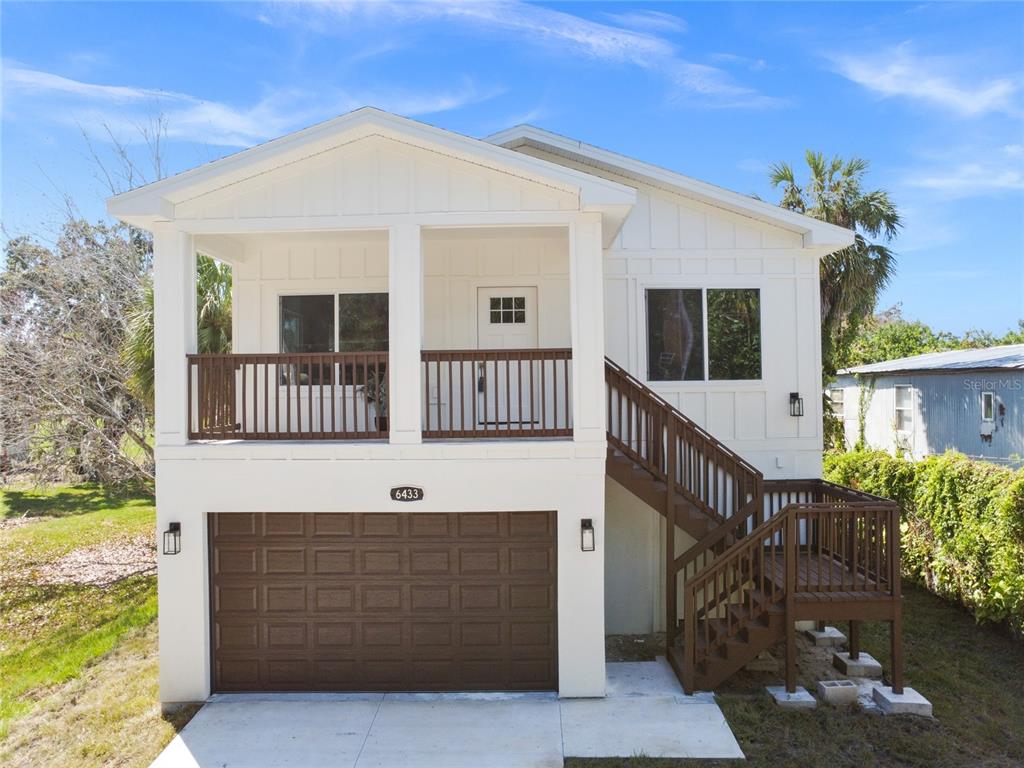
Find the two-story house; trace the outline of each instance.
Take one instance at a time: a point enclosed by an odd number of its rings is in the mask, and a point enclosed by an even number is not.
[[[156,432],[161,700],[166,704],[206,699],[212,691],[553,690],[566,698],[604,695],[606,634],[667,630],[668,656],[687,689],[711,688],[768,645],[788,639],[787,685],[793,684],[793,627],[796,620],[880,619],[893,622],[894,686],[900,687],[897,522],[893,504],[821,482],[819,258],[854,241],[850,231],[526,125],[478,141],[370,108],[360,110],[110,199],[110,214],[153,233],[156,323]],[[195,254],[199,251],[232,265],[234,353],[196,355]]]

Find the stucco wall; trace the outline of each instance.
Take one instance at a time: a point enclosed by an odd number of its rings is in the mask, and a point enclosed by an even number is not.
[[[159,615],[161,644],[160,695],[164,703],[204,700],[210,693],[209,601],[207,515],[216,512],[428,512],[557,510],[559,691],[562,696],[600,696],[604,694],[604,600],[600,585],[604,583],[604,451],[567,442],[527,445],[510,443],[451,446],[444,458],[427,446],[299,444],[197,445],[158,449],[158,530],[165,530],[170,520],[182,523],[181,554],[159,557]],[[424,501],[408,504],[391,501],[387,490],[398,483],[423,487]],[[593,519],[598,551],[580,551],[580,518]]]

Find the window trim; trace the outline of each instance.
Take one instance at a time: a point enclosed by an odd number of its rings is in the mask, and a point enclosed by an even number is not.
[[[845,422],[846,418],[845,399],[845,388],[841,387],[831,387],[827,389],[833,417],[839,420]],[[835,407],[836,405],[833,394],[837,392],[841,395],[840,411],[838,414]]]
[[[765,386],[765,350],[766,342],[765,285],[742,281],[732,283],[724,281],[689,283],[677,279],[664,281],[654,280],[637,281],[636,320],[639,369],[643,372],[644,383],[653,389],[666,388],[708,389],[713,388],[740,390],[747,388],[756,389]],[[700,380],[652,380],[648,378],[649,368],[647,321],[647,291],[652,289],[700,290],[702,294],[702,310],[704,349],[704,378]],[[756,379],[709,379],[710,359],[707,290],[757,290],[759,295],[759,318],[761,334],[759,368],[761,375]]]
[[[981,419],[983,423],[995,423],[996,405],[996,400],[994,391],[983,391],[981,394]],[[990,416],[986,418],[985,411],[986,411],[985,404],[987,398],[990,403]]]
[[[896,431],[901,434],[913,434],[916,425],[915,412],[915,389],[913,385],[905,384],[893,384],[894,402],[894,419]],[[909,429],[904,430],[899,428],[899,422],[898,413],[901,411],[909,411],[910,417],[910,424]],[[899,407],[897,393],[899,389],[906,389],[909,393],[909,405],[906,407]]]

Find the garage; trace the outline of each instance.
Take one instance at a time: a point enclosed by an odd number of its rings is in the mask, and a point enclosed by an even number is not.
[[[214,691],[400,691],[557,690],[556,513],[531,511],[463,513],[222,513],[209,515],[210,534],[212,685]]]

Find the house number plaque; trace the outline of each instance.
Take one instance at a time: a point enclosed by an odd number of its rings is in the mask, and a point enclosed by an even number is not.
[[[423,489],[415,486],[397,486],[390,489],[390,495],[392,500],[405,502],[418,501],[422,500],[424,497]]]

